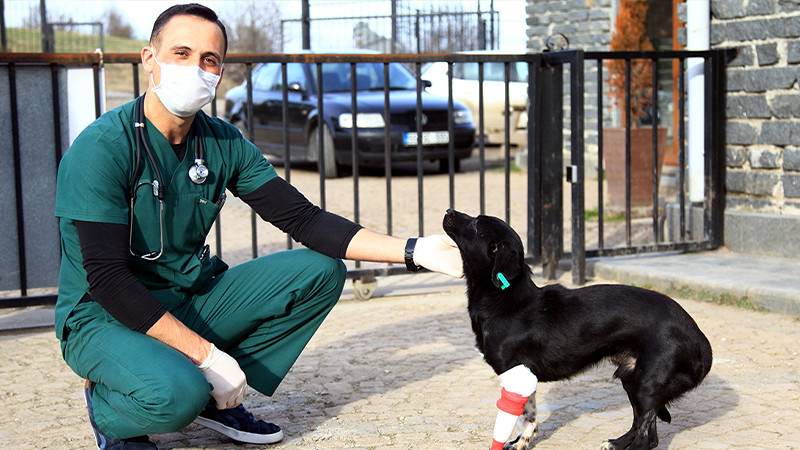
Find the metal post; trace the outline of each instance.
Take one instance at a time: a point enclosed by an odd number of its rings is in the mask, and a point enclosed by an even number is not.
[[[0,0],[0,44],[3,52],[8,52],[7,45],[7,38],[5,22],[4,5],[4,0]]]
[[[391,53],[393,54],[397,53],[397,0],[391,0]]]
[[[575,169],[574,178],[571,185],[572,223],[572,249],[571,253],[572,277],[573,284],[580,285],[584,284],[586,280],[585,247],[585,222],[584,173],[584,128],[585,124],[584,103],[585,89],[584,56],[583,51],[576,51],[571,61],[570,76],[571,84],[570,88],[571,114],[570,132],[571,138],[571,164]]]
[[[555,279],[558,262],[563,253],[563,201],[562,178],[563,148],[563,68],[560,62],[551,65],[544,61],[535,65],[529,75],[529,94],[532,104],[529,113],[529,133],[533,133],[533,143],[529,134],[529,168],[534,171],[528,174],[533,176],[529,182],[529,195],[532,195],[529,228],[533,227],[534,242],[529,244],[530,248],[540,251],[533,253],[534,262],[542,262],[544,275],[547,279]],[[530,96],[530,91],[534,91],[534,95]],[[535,121],[530,120],[535,117]]]
[[[46,0],[40,0],[40,23],[42,38],[42,53],[54,53],[54,46],[52,30],[47,22],[46,11]]]
[[[422,53],[421,50],[420,24],[420,12],[417,8],[416,12],[415,27],[415,33],[417,44],[417,54]]]
[[[490,0],[490,35],[491,49],[496,49],[494,35],[495,37],[494,30],[494,17],[495,13],[494,6],[494,0]]]
[[[302,26],[302,49],[307,50],[311,50],[310,37],[310,13],[309,0],[302,0],[302,10],[301,14]]]

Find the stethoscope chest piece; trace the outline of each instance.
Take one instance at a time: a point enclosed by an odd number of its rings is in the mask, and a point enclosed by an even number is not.
[[[194,163],[188,172],[188,176],[192,182],[199,185],[204,183],[208,176],[209,172],[207,167],[202,159],[195,159]]]

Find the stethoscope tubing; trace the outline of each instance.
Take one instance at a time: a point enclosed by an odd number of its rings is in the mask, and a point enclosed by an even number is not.
[[[133,176],[129,189],[130,211],[129,251],[131,255],[150,261],[158,259],[163,253],[164,246],[163,235],[163,228],[164,200],[165,196],[163,178],[153,153],[147,141],[145,132],[144,100],[146,93],[137,99],[135,115],[134,128],[136,148],[136,159]],[[158,252],[153,251],[145,254],[137,254],[132,249],[133,233],[134,206],[136,194],[136,190],[144,184],[152,184],[153,195],[159,199],[159,233],[160,247]],[[204,163],[204,146],[198,124],[194,124],[196,128],[194,163],[188,174],[191,181],[196,184],[203,184],[206,180],[209,172]],[[156,180],[149,183],[138,182],[143,168],[141,161],[141,151],[143,147],[154,170]]]

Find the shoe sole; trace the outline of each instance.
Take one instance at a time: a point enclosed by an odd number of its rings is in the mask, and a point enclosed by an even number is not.
[[[229,427],[217,422],[201,417],[197,417],[194,422],[205,427],[209,428],[229,437],[234,440],[240,442],[256,444],[270,444],[279,442],[283,439],[284,435],[282,430],[271,434],[262,434],[245,432]]]

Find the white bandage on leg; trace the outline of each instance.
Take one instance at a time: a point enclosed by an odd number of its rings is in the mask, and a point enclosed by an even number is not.
[[[535,392],[538,382],[537,378],[526,366],[519,365],[499,375],[501,382],[501,398],[497,401],[498,412],[493,433],[493,440],[492,449],[501,449],[503,444],[507,441],[513,430],[519,417],[524,412],[524,406],[530,395]]]

